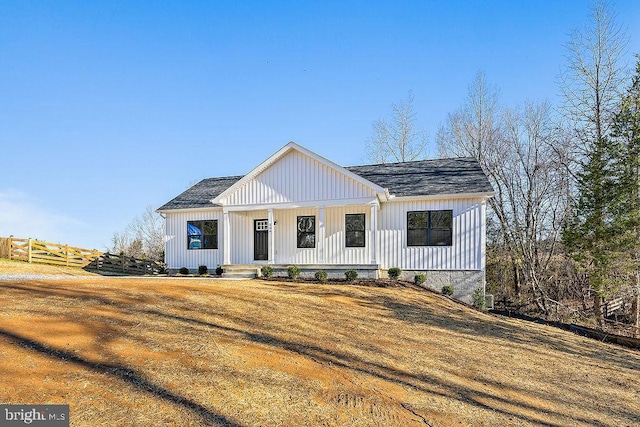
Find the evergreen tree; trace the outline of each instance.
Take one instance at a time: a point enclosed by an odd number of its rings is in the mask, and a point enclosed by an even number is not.
[[[594,308],[597,319],[602,320],[601,302],[603,298],[613,294],[622,281],[618,271],[625,254],[623,242],[626,236],[620,233],[620,213],[624,210],[621,205],[621,192],[617,183],[619,174],[616,169],[619,164],[617,157],[619,150],[616,144],[607,136],[595,140],[586,156],[582,169],[578,174],[577,181],[578,197],[573,210],[573,214],[564,229],[563,239],[572,258],[577,261],[578,265],[587,275],[590,287],[594,292]]]
[[[628,254],[627,267],[631,281],[630,288],[635,288],[636,297],[635,308],[635,320],[636,326],[640,327],[640,55],[637,55],[636,69],[630,85],[622,100],[619,112],[615,115],[612,134],[618,142],[620,154],[617,170],[618,192],[620,211],[618,217],[621,236],[620,240]]]
[[[619,91],[626,75],[619,62],[628,40],[622,30],[615,22],[615,14],[607,3],[599,1],[593,5],[590,23],[584,30],[576,30],[567,46],[567,68],[561,76],[562,88],[565,99],[564,113],[572,124],[576,141],[576,187],[577,195],[571,218],[567,221],[563,234],[568,253],[573,258],[588,280],[589,286],[594,293],[594,311],[599,322],[604,321],[601,306],[602,298],[615,292],[625,279],[621,273],[626,251],[627,236],[623,233],[624,191],[620,183],[621,148],[617,138],[612,138],[612,126],[620,101]]]
[[[591,289],[596,293],[595,313],[600,321],[603,315],[600,306],[601,298],[611,296],[620,290],[629,288],[629,278],[633,277],[635,286],[640,288],[640,85],[640,59],[630,86],[622,99],[618,112],[614,115],[610,135],[595,140],[587,155],[577,182],[579,194],[572,219],[567,224],[563,236],[569,252],[588,276]]]
[[[612,137],[616,138],[620,152],[618,170],[619,176],[617,177],[619,182],[625,225],[628,230],[638,228],[640,216],[640,55],[637,55],[636,69],[630,85],[623,97],[619,110],[614,119]]]

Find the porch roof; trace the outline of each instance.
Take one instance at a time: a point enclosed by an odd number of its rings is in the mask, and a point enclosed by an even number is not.
[[[450,159],[439,159],[346,167],[347,170],[379,186],[388,190],[391,195],[398,196],[429,196],[440,195],[492,193],[493,189],[478,162],[472,158],[454,158]],[[242,175],[204,179],[159,208],[158,211],[182,209],[193,209],[218,206],[211,203],[211,201],[241,179]]]

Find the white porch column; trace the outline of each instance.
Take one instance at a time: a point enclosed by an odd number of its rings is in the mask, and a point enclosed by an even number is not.
[[[321,205],[318,209],[318,227],[317,238],[318,260],[318,264],[323,264],[325,261],[324,247],[325,231],[325,207]]]
[[[272,208],[268,208],[268,213],[268,264],[274,264],[275,254],[275,234],[274,213]]]
[[[486,197],[482,202],[480,208],[480,218],[479,222],[480,226],[480,248],[479,261],[482,272],[483,286],[483,293],[486,294]]]
[[[223,264],[227,265],[231,264],[230,260],[231,242],[231,229],[230,222],[229,211],[223,208]]]
[[[378,205],[375,203],[371,203],[370,226],[370,254],[371,264],[377,264],[377,252],[376,248],[377,244],[377,227],[378,229],[377,219]]]

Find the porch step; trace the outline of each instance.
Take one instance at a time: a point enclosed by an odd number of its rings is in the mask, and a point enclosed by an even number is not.
[[[257,275],[254,271],[254,273],[235,273],[237,272],[230,273],[224,272],[222,275],[223,278],[241,278],[252,279],[257,277]]]
[[[253,265],[223,265],[222,267],[224,271],[221,277],[232,278],[255,278],[259,276],[260,272],[260,267]]]

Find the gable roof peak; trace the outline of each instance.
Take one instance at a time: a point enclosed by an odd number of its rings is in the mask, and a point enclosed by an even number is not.
[[[230,194],[237,190],[282,158],[291,151],[295,150],[344,175],[372,189],[379,194],[383,194],[387,191],[378,185],[343,167],[292,141],[290,141],[274,154],[261,163],[240,179],[216,197],[210,201],[213,203],[219,203]]]

